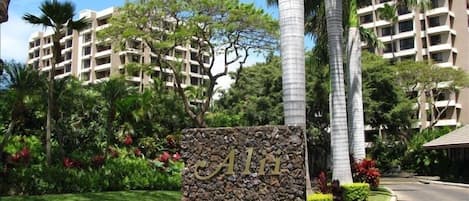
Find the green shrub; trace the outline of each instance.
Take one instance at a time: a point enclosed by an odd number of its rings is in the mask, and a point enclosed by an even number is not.
[[[348,184],[342,185],[343,191],[343,195],[344,201],[366,201],[368,197],[370,192],[370,188],[369,184],[365,183],[355,183],[351,184]]]
[[[333,195],[331,194],[326,194],[316,193],[318,194],[313,194],[308,196],[307,201],[333,201]]]
[[[151,166],[147,160],[139,158],[116,158],[112,159],[108,159],[101,168],[67,168],[62,165],[53,165],[48,167],[44,165],[33,165],[26,167],[9,168],[7,175],[0,180],[0,195],[27,194],[45,194],[68,193],[97,192],[115,190],[175,190],[180,189],[182,181],[180,171],[176,172],[170,172],[162,171]],[[180,162],[175,162],[179,167],[182,166]]]

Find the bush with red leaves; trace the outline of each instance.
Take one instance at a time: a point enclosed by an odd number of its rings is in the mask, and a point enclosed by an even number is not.
[[[378,187],[381,175],[378,168],[376,168],[376,163],[374,160],[368,159],[364,159],[360,161],[355,163],[354,164],[352,170],[352,174],[354,182],[363,182],[367,183],[371,186],[370,187],[374,188]]]
[[[91,158],[91,162],[94,167],[100,167],[104,164],[105,160],[105,156],[101,155],[97,155]]]
[[[66,156],[63,160],[63,163],[64,167],[69,168],[80,168],[81,166],[80,162],[69,158],[67,157]]]

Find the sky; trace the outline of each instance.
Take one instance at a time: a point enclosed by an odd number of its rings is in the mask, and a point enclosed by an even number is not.
[[[28,40],[31,34],[35,32],[45,30],[40,26],[35,26],[25,23],[21,18],[26,12],[35,15],[39,15],[40,13],[39,7],[43,0],[12,0],[9,9],[9,18],[8,22],[1,24],[0,47],[0,57],[4,60],[14,60],[20,62],[26,62],[28,46]],[[81,10],[88,9],[99,11],[112,6],[118,7],[124,4],[125,0],[70,0],[75,4],[77,17]],[[264,9],[265,12],[271,15],[275,18],[278,18],[278,9],[275,7],[268,7],[266,4],[266,0],[241,0],[241,2],[248,3],[254,3],[256,7]],[[264,55],[253,55],[248,59],[246,67],[255,63],[264,61]],[[225,78],[220,80],[222,87],[225,88],[229,85],[229,78]],[[310,39],[307,39],[306,44],[311,44]]]

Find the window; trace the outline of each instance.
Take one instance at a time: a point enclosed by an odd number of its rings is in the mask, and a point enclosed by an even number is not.
[[[105,78],[110,76],[110,72],[109,70],[105,70],[105,71],[96,72],[96,79],[100,79]]]
[[[434,36],[430,36],[430,43],[432,46],[435,45],[441,44],[441,35],[432,35]]]
[[[197,65],[193,65],[192,63],[191,68],[191,73],[199,73],[199,66]]]
[[[433,27],[440,26],[440,21],[439,17],[432,17],[430,18],[429,19],[429,27]]]
[[[363,8],[369,6],[373,5],[372,4],[372,0],[360,0],[362,1],[358,1],[358,4],[359,8]]]
[[[404,5],[400,5],[398,8],[398,15],[402,15],[407,14],[411,12],[408,7]]]
[[[71,39],[70,39],[66,41],[65,44],[65,48],[69,48],[72,47],[73,42],[72,41]]]
[[[406,39],[401,39],[399,42],[400,46],[400,50],[403,50],[410,49],[414,48],[414,38],[408,38]]]
[[[210,64],[210,57],[206,55],[204,55],[203,58],[203,63],[208,64]]]
[[[106,57],[102,58],[96,59],[96,65],[102,65],[110,63],[110,57]]]
[[[196,86],[199,85],[199,78],[193,77],[191,77],[191,83],[189,84],[194,85]]]
[[[401,57],[401,61],[411,60],[414,61],[415,59],[415,55],[407,55],[409,56],[405,56]]]
[[[72,35],[73,33],[73,29],[67,29],[66,36]]]
[[[431,0],[431,5],[432,9],[442,7],[440,6],[444,6],[440,3],[440,0]]]
[[[393,52],[392,49],[392,44],[390,43],[386,43],[385,45],[384,43],[384,48],[383,52],[385,53],[389,53]]]
[[[421,29],[422,31],[426,30],[425,21],[426,20],[422,20],[420,21]]]
[[[185,52],[180,50],[176,50],[175,53],[175,57],[178,58],[183,58],[184,60],[185,56]]]
[[[405,32],[412,31],[413,29],[413,24],[412,20],[408,20],[408,21],[399,22],[399,31],[400,33]]]
[[[387,27],[383,27],[381,30],[381,36],[388,36],[392,34],[392,30],[391,26]]]
[[[90,55],[91,53],[91,46],[86,46],[88,47],[83,47],[83,56]]]
[[[34,53],[34,57],[39,57],[39,52],[40,54],[39,50],[35,50]]]
[[[88,72],[84,73],[82,73],[81,76],[81,80],[86,81],[90,80],[90,73]]]
[[[71,72],[71,64],[66,64],[65,67],[65,71],[66,73]]]
[[[193,53],[193,51],[190,56],[191,56],[191,60],[198,61],[198,57],[197,53]]]
[[[89,42],[90,42],[92,38],[91,33],[87,33],[89,34],[85,34],[83,37],[83,41],[84,43]]]
[[[373,21],[373,17],[372,14],[368,14],[368,15],[361,16],[360,19],[360,23],[362,24],[369,23]]]
[[[96,45],[97,51],[98,52],[107,51],[105,50],[110,50],[111,48],[111,46],[110,45],[98,44],[100,45]]]
[[[51,49],[49,48],[45,48],[47,49],[43,49],[43,54],[45,55],[49,55],[51,53]]]
[[[82,65],[83,69],[89,68],[91,65],[91,60],[89,59],[85,59],[84,61],[83,59],[83,64]]]
[[[108,22],[108,18],[104,18],[106,19],[99,19],[97,22],[97,26],[99,26],[106,25]]]
[[[70,51],[66,52],[65,55],[64,60],[71,60],[72,58],[72,52]]]
[[[432,53],[431,55],[431,59],[436,62],[441,63],[439,62],[443,62],[443,55],[440,51],[439,53]]]

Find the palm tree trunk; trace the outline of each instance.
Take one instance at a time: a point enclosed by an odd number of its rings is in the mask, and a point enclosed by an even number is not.
[[[331,81],[331,89],[332,93],[331,104],[331,144],[333,168],[333,180],[339,180],[341,184],[352,183],[351,169],[350,166],[347,126],[347,120],[345,94],[343,66],[342,51],[342,36],[343,32],[342,27],[342,0],[331,0],[329,1],[325,1],[326,9],[328,40]]]
[[[57,62],[60,61],[61,52],[60,47],[60,33],[57,33],[53,35],[53,55],[51,59],[51,69],[49,73],[48,92],[48,104],[46,122],[46,160],[48,165],[52,164],[51,163],[51,138],[53,126],[53,118],[52,118],[54,107],[54,91],[55,73]]]
[[[352,0],[350,3],[350,11],[348,37],[347,47],[348,57],[348,93],[347,106],[349,133],[349,139],[350,145],[349,150],[354,159],[358,161],[364,159],[366,155],[365,147],[363,107],[362,92],[361,56],[361,45],[357,9],[357,0]]]
[[[280,17],[281,41],[282,75],[283,97],[284,105],[285,125],[295,125],[302,126],[306,132],[306,129],[305,74],[304,32],[304,0],[279,0],[278,4]],[[305,161],[307,193],[312,193],[311,184],[309,173],[308,154],[306,142],[306,133],[304,131],[305,149]]]

